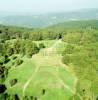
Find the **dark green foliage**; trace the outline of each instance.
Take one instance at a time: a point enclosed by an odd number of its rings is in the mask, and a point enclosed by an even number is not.
[[[13,60],[17,59],[17,56],[13,55],[12,58]]]
[[[1,80],[4,75],[5,67],[1,65],[0,66],[0,76]]]
[[[40,49],[45,48],[45,45],[42,43],[40,43],[39,46]]]
[[[6,54],[5,56],[1,56],[0,59],[0,64],[2,65],[8,63],[10,60],[8,56]]]
[[[23,60],[18,58],[17,58],[15,62],[15,65],[18,66],[22,64],[23,62]]]
[[[14,47],[14,53],[19,54],[20,52],[21,45],[21,41],[20,40],[16,40],[14,43],[13,49]]]
[[[26,44],[26,55],[31,58],[32,56],[33,55],[39,52],[39,49],[35,43],[27,41],[29,42]]]
[[[13,98],[15,99],[13,100],[20,100],[18,95],[16,93]]]
[[[7,50],[7,54],[10,56],[14,54],[14,49],[12,48],[8,48]]]
[[[5,57],[3,56],[1,56],[0,59],[0,65],[3,65],[5,61]]]
[[[2,32],[2,30],[0,30],[0,35]]]
[[[11,80],[10,81],[10,85],[13,86],[19,81],[17,79],[13,79]]]
[[[3,43],[0,43],[0,53],[4,53],[3,52],[4,47],[3,49]]]
[[[42,95],[45,95],[46,90],[44,88],[42,91]]]
[[[8,74],[8,70],[4,65],[0,65],[0,81],[2,81],[3,82],[7,76]]]
[[[0,84],[0,94],[5,92],[6,88],[7,89],[5,85],[4,84]]]
[[[67,54],[63,56],[62,60],[64,64],[69,65],[67,64],[71,63],[70,55],[67,55]]]
[[[3,56],[5,57],[5,59],[4,64],[8,63],[10,60],[8,56],[8,55]]]

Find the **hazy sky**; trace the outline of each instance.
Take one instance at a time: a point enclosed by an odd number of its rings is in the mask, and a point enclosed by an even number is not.
[[[98,8],[98,0],[0,0],[0,11],[5,12],[25,12],[40,13],[53,12],[57,11],[55,12],[66,11],[78,9],[85,8]]]

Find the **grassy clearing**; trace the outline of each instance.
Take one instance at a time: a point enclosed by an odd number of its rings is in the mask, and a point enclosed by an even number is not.
[[[29,59],[25,57],[23,58],[24,62],[23,64],[17,67],[11,69],[10,71],[7,79],[6,82],[5,82],[8,88],[7,92],[11,94],[18,94],[22,99],[22,96],[26,95],[29,96],[35,96],[41,100],[67,100],[72,96],[75,91],[75,83],[76,79],[75,76],[68,71],[68,67],[66,65],[62,64],[61,60],[62,56],[60,54],[63,50],[60,49],[63,48],[65,44],[60,40],[55,40],[53,41],[42,41],[40,42],[44,42],[47,47],[48,48],[43,49],[37,54],[33,56],[32,55],[32,59]],[[15,86],[11,87],[10,88],[9,82],[12,78],[13,79],[16,78],[18,79],[18,83]],[[45,92],[44,96],[43,94],[42,96],[42,91],[44,88],[46,92]]]

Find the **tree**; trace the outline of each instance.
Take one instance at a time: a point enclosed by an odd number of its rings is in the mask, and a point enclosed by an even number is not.
[[[5,57],[3,56],[1,56],[0,59],[0,65],[3,65],[5,61]]]
[[[0,84],[0,94],[5,92],[6,88],[7,89],[5,85],[4,84]]]
[[[63,63],[69,65],[67,64],[71,63],[71,60],[70,55],[66,55],[68,54],[64,55],[62,59]]]
[[[3,53],[4,48],[3,47],[3,43],[0,43],[0,53]]]
[[[20,53],[21,44],[21,40],[16,40],[14,43],[14,44],[13,48],[15,53],[18,54]]]
[[[16,64],[16,66],[18,66],[22,64],[23,62],[23,60],[18,58],[17,58],[15,62]]]
[[[42,43],[40,43],[39,46],[40,49],[45,48],[45,45]]]
[[[7,49],[7,54],[10,56],[14,54],[14,49],[10,47]]]
[[[26,55],[29,57],[33,57],[31,56],[39,52],[39,49],[36,44],[32,42],[28,42],[26,45]]]

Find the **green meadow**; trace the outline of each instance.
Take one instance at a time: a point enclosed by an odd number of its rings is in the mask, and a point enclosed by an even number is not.
[[[28,96],[33,96],[38,98],[41,100],[69,100],[70,97],[74,94],[76,90],[75,88],[77,79],[74,74],[74,73],[72,74],[69,70],[68,66],[63,64],[61,60],[62,58],[62,52],[61,47],[62,49],[64,45],[66,45],[65,43],[60,40],[51,41],[51,40],[49,41],[41,41],[43,44],[44,42],[47,47],[44,49],[40,50],[40,52],[39,53],[32,56],[32,58],[22,57],[21,60],[22,58],[24,62],[22,65],[15,67],[13,66],[10,70],[8,77],[5,82],[7,86],[7,92],[10,94],[18,94],[22,100],[23,98],[23,96],[30,95]],[[9,79],[10,80],[14,79],[15,77],[18,81],[18,82],[15,86],[11,87],[9,83]],[[44,88],[45,92],[45,93],[43,96],[42,92]],[[39,43],[38,41],[37,43]]]

